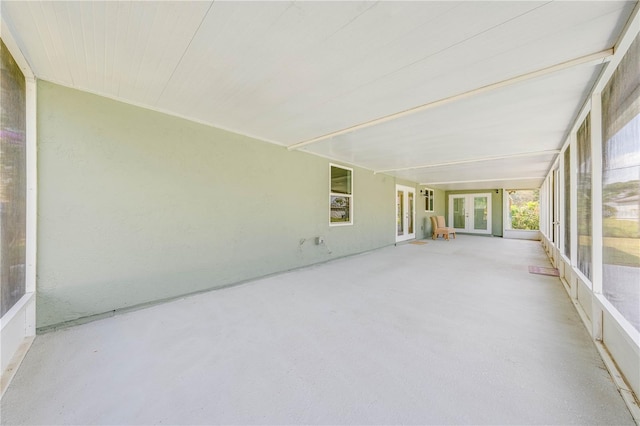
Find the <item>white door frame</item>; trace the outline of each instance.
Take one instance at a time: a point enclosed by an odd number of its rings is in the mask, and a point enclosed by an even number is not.
[[[450,194],[448,202],[449,208],[449,212],[448,216],[449,220],[449,226],[454,227],[454,219],[453,202],[454,198],[465,198],[465,228],[455,228],[458,232],[481,234],[492,234],[492,193],[473,193],[471,194]],[[473,207],[469,208],[468,205],[473,206],[474,197],[487,197],[487,230],[478,230],[474,229],[473,216],[469,217],[468,212],[469,210],[473,211]]]
[[[415,188],[397,184],[396,183],[394,200],[395,198],[396,214],[395,219],[396,225],[396,242],[405,241],[411,239],[415,239],[416,219],[416,193]],[[402,227],[403,233],[399,235],[398,226],[398,218],[399,214],[398,207],[398,192],[403,191],[403,210]],[[412,194],[413,199],[413,203],[409,203],[409,194]],[[409,230],[411,222],[414,225],[411,234]]]

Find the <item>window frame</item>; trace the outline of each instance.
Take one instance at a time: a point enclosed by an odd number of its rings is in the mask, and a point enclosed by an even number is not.
[[[333,163],[329,163],[329,226],[333,227],[336,226],[352,226],[354,222],[353,214],[354,210],[353,199],[354,201],[354,172],[353,168]],[[348,171],[350,175],[350,193],[346,194],[332,191],[332,169],[333,167]],[[331,215],[332,209],[331,205],[333,197],[344,197],[349,198],[349,221],[334,222]]]
[[[435,194],[433,189],[424,187],[421,192],[423,192],[422,196],[425,196],[425,212],[435,212]],[[431,209],[428,208],[431,207]]]
[[[532,233],[537,233],[541,231],[542,222],[541,217],[541,203],[542,197],[540,194],[540,189],[531,188],[511,189],[503,188],[503,201],[504,199],[503,207],[504,211],[503,220],[503,231],[527,232]],[[512,200],[511,195],[517,192],[524,192],[527,191],[534,192],[538,191],[538,229],[529,229],[513,228],[513,217],[511,213]]]
[[[597,173],[594,163],[594,143],[593,139],[595,133],[593,128],[592,117],[598,117],[597,113],[593,113],[593,108],[586,115],[578,127],[576,134],[576,150],[577,166],[574,174],[576,182],[577,196],[575,208],[577,213],[576,219],[577,227],[576,266],[580,273],[591,286],[594,281],[594,274],[593,267],[595,262],[594,253],[594,230],[598,226],[594,226],[594,194],[597,190],[597,187],[594,192],[593,176]],[[581,236],[583,240],[588,240],[591,244],[580,244]],[[585,135],[582,139],[581,134]]]
[[[36,334],[36,291],[37,233],[38,215],[37,204],[38,200],[37,191],[38,186],[37,149],[37,81],[28,63],[22,54],[9,28],[3,25],[2,32],[2,39],[8,51],[20,69],[25,79],[26,97],[25,101],[26,115],[26,127],[25,131],[26,145],[26,227],[25,242],[26,246],[25,271],[25,293],[1,318],[1,337],[3,354],[8,356],[2,358],[2,378],[8,380],[3,385],[8,386],[14,377],[7,368],[8,362],[17,362],[16,366],[22,361],[31,345]]]

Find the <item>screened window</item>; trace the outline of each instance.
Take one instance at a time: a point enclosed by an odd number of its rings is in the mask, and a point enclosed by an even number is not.
[[[425,211],[428,212],[433,212],[434,210],[434,190],[427,188],[425,188],[423,194],[425,197]]]
[[[634,327],[640,331],[640,83],[640,42],[637,35],[602,94],[603,132],[602,173],[603,195],[603,294]]]
[[[352,224],[353,201],[352,180],[353,170],[349,168],[334,165],[330,165],[330,224],[338,225],[339,224]]]
[[[25,274],[26,258],[26,130],[26,84],[24,76],[3,42],[0,39],[1,85],[0,94],[2,101],[0,124],[0,252],[1,280],[0,285],[1,293],[1,317],[25,294],[26,288]]]
[[[507,222],[507,229],[520,230],[539,230],[539,215],[540,211],[539,204],[539,190],[507,190],[509,207],[508,211],[509,219]]]
[[[577,214],[578,236],[578,245],[577,262],[579,270],[591,281],[592,275],[592,216],[591,193],[592,160],[591,153],[591,145],[590,114],[588,114],[577,133],[577,160],[578,165],[577,174]]]
[[[570,260],[571,256],[571,224],[570,220],[571,214],[571,195],[570,189],[571,185],[570,146],[564,151],[564,253]]]

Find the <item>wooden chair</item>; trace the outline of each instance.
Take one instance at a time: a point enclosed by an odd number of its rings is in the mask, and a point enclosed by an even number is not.
[[[453,235],[454,239],[456,238],[456,233],[454,228],[447,227],[445,221],[444,216],[431,216],[430,218],[432,226],[432,239],[436,239],[439,235],[443,235],[443,238],[448,241],[449,239],[449,235]]]
[[[451,227],[447,227],[444,216],[436,216],[437,220],[438,228],[444,228],[448,230],[449,235],[453,235],[453,238],[456,239],[456,233],[455,228]]]

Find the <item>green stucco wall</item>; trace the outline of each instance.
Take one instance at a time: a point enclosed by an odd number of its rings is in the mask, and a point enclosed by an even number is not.
[[[265,275],[389,245],[395,243],[395,178],[355,167],[354,171],[354,226],[329,227],[329,160],[295,151],[208,126],[42,81],[38,82],[38,201],[37,326],[41,328],[101,313],[224,286]],[[326,245],[314,245],[316,236],[324,236]],[[418,238],[425,234],[418,225]]]
[[[446,210],[447,224],[448,222],[448,212],[449,194],[464,194],[487,193],[491,193],[492,205],[491,204],[492,228],[492,236],[503,237],[503,193],[502,189],[484,189],[482,190],[470,190],[450,191],[446,191]]]

